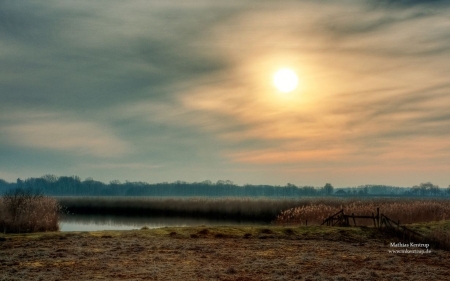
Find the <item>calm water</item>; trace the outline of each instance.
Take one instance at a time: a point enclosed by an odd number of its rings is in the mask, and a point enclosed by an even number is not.
[[[207,225],[211,226],[224,225],[251,225],[262,224],[258,223],[232,221],[201,219],[184,218],[164,217],[130,217],[108,216],[67,215],[62,217],[60,221],[60,231],[89,231],[112,230],[124,230],[139,229],[145,226],[149,228],[159,228],[169,226],[194,226]]]

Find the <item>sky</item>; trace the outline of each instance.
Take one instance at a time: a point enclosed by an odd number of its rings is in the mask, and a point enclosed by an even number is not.
[[[450,1],[308,0],[236,0],[224,1],[202,0],[127,0],[68,1],[64,0],[0,1],[0,178],[10,181],[49,174],[61,176],[77,175],[82,179],[90,177],[100,181],[190,182],[230,180],[238,184],[287,184],[322,186],[329,182],[337,187],[377,184],[409,186],[430,182],[446,188],[450,182]],[[282,93],[273,86],[273,74],[282,67],[296,71],[299,81],[298,87],[290,93]]]

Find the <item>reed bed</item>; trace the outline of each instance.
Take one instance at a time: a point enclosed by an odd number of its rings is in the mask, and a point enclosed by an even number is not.
[[[407,223],[422,222],[442,220],[450,218],[450,199],[420,199],[398,198],[366,198],[362,199],[346,198],[307,197],[288,199],[254,198],[242,198],[238,197],[222,198],[175,198],[133,197],[57,197],[59,204],[70,213],[92,215],[149,216],[165,216],[203,218],[226,220],[246,221],[282,224],[305,224],[307,220],[309,224],[321,224],[324,219],[342,209],[347,213],[358,215],[370,215],[376,212],[376,208],[380,207],[380,212],[395,220],[399,220],[403,224]],[[374,222],[363,220],[356,222],[360,225],[369,225]]]
[[[165,198],[140,197],[58,197],[57,200],[69,213],[79,214],[100,215],[141,216],[168,216],[185,217],[243,221],[262,222],[268,223],[273,221],[283,210],[289,209],[306,203],[310,199],[279,199],[257,198]]]
[[[8,200],[4,198],[0,198],[0,231],[4,233],[27,233],[34,232],[57,231],[59,230],[59,217],[60,209],[57,201],[53,198],[43,197],[25,198],[20,202]]]
[[[370,215],[376,213],[376,209],[380,207],[380,213],[385,215],[394,220],[399,221],[403,224],[445,220],[450,218],[450,200],[440,199],[426,199],[378,198],[376,199],[370,199],[356,200],[352,199],[344,200],[340,200],[330,199],[319,202],[314,202],[286,210],[279,214],[275,222],[278,224],[305,224],[306,222],[314,224],[320,224],[329,216],[343,209],[345,214],[366,215]],[[357,225],[373,225],[373,221],[369,220],[357,219]]]

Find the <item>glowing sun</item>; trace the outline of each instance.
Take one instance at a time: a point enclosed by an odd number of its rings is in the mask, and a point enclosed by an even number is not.
[[[279,70],[274,74],[273,79],[274,86],[280,91],[284,93],[286,93],[291,92],[297,88],[298,82],[298,78],[296,74],[293,70],[286,68],[284,68]]]

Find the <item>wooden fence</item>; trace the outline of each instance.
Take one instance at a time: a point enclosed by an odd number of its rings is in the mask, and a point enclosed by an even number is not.
[[[402,234],[404,239],[405,238],[411,239],[414,238],[424,238],[424,236],[423,235],[404,226],[400,226],[400,221],[395,221],[382,214],[381,213],[380,222],[381,220],[380,228],[382,228],[388,231],[392,232],[396,232]]]
[[[350,226],[350,220],[352,221],[354,226],[356,226],[356,219],[372,219],[375,227],[380,227],[380,217],[379,208],[377,208],[377,211],[376,216],[373,212],[372,215],[355,215],[353,212],[351,215],[347,214],[345,214],[343,209],[342,209],[338,212],[335,214],[330,216],[326,219],[323,221],[322,225],[333,226]]]
[[[375,227],[383,230],[389,232],[403,235],[404,238],[412,239],[413,238],[423,238],[424,236],[404,226],[400,226],[400,221],[395,221],[391,219],[383,214],[380,214],[379,208],[376,209],[376,216],[373,212],[371,215],[365,215],[345,214],[343,209],[336,213],[323,220],[322,225],[333,226],[351,226],[352,221],[354,226],[357,226],[356,219],[369,219],[373,221]]]

